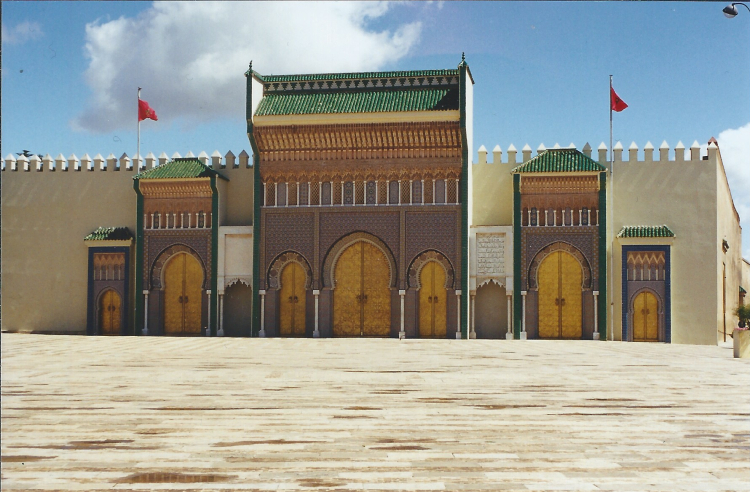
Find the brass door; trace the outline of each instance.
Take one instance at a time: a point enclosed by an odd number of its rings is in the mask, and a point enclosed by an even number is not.
[[[571,255],[562,251],[558,251],[549,255],[541,264],[538,271],[538,322],[540,338],[582,338],[582,270],[577,260]]]
[[[164,276],[165,285],[164,294],[164,326],[166,334],[181,335],[200,334],[201,330],[202,293],[203,273],[200,263],[192,255],[181,253],[171,259],[166,266]]]
[[[423,338],[446,338],[447,300],[447,293],[445,287],[445,271],[437,262],[431,261],[422,268],[420,276],[419,307],[419,336]]]
[[[100,296],[99,311],[99,333],[103,335],[121,335],[121,299],[119,294],[112,289],[108,289]]]
[[[305,310],[306,304],[305,289],[304,289],[306,278],[305,272],[299,264],[295,262],[291,262],[286,265],[282,271],[281,276],[281,288],[279,297],[280,309],[280,335],[285,337],[304,336],[305,332],[306,314]]]
[[[633,341],[649,341],[654,342],[658,341],[658,302],[655,296],[651,292],[645,291],[637,295],[634,301],[633,332]]]
[[[361,240],[347,248],[340,256],[337,262],[334,273],[336,284],[334,291],[334,320],[333,335],[337,337],[367,336],[386,337],[390,335],[390,294],[389,281],[390,273],[387,259],[376,246]]]

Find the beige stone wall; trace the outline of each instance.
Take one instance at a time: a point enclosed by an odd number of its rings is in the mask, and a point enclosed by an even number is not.
[[[668,225],[675,234],[671,250],[671,321],[672,343],[716,344],[717,316],[717,252],[720,248],[716,235],[718,226],[717,165],[715,154],[710,160],[640,160],[616,161],[619,153],[615,152],[614,217],[611,230],[616,234],[625,225]],[[622,331],[621,262],[621,241],[610,242],[614,253],[614,336],[619,339]],[[638,243],[664,244],[663,240],[644,240]],[[612,291],[608,296],[612,301]]]
[[[125,169],[125,160],[120,159],[123,169],[115,171],[112,165],[105,171],[94,165],[92,170],[74,171],[72,159],[68,171],[62,171],[62,162],[56,162],[54,172],[45,164],[40,172],[31,164],[31,171],[25,172],[20,162],[16,171],[8,160],[2,175],[1,205],[2,209],[2,330],[82,333],[86,330],[87,302],[88,249],[82,239],[100,226],[126,226],[135,234],[136,224],[136,195],[132,178],[137,172]],[[239,165],[234,168],[228,154],[225,168],[216,166],[217,170],[231,181],[219,180],[221,225],[252,225],[253,169],[248,167],[249,155],[244,151],[233,160]],[[131,273],[136,259],[131,256]],[[216,165],[222,160],[216,152]]]
[[[717,287],[717,338],[720,342],[724,340],[724,329],[727,334],[727,340],[739,321],[734,312],[739,305],[739,288],[742,283],[742,252],[740,218],[734,206],[720,153],[716,162],[717,170],[717,244],[717,276],[719,280]],[[726,311],[724,305],[723,278],[726,264]],[[729,248],[724,254],[721,244],[723,240],[727,241]]]
[[[1,206],[2,210],[2,330],[84,333],[86,329],[88,250],[82,239],[100,226],[124,226],[135,232],[136,216],[136,194],[133,189],[133,171],[96,170],[92,171],[32,170],[27,172],[5,170],[2,174]]]
[[[473,185],[473,226],[500,225],[512,225],[513,199],[513,182],[510,170],[521,163],[514,162],[502,162],[500,150],[493,151],[493,161],[488,164],[486,151],[480,151],[478,162],[472,165]]]

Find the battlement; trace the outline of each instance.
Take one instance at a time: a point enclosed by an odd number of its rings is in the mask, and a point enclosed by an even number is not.
[[[718,151],[716,143],[712,140],[708,145],[704,154],[699,143],[695,140],[689,149],[690,153],[687,157],[685,145],[680,141],[672,150],[666,141],[663,141],[658,150],[658,158],[654,158],[654,147],[651,142],[647,142],[643,149],[642,159],[639,160],[639,148],[634,141],[628,148],[628,160],[624,161],[623,156],[624,147],[619,140],[613,147],[614,162],[652,162],[657,163],[672,162],[676,163],[690,161],[710,160],[715,161]],[[488,152],[483,144],[478,150],[478,160],[473,164],[506,164],[513,166],[527,162],[532,158],[532,148],[527,144],[521,149],[521,160],[518,160],[518,151],[512,143],[506,151],[507,158],[503,161],[503,152],[499,145],[495,146],[492,152],[492,162],[487,159]],[[608,165],[610,156],[608,147],[602,142],[597,149],[597,161],[604,165]],[[591,159],[593,150],[588,142],[580,151]],[[557,144],[551,149],[569,148],[576,149],[576,145],[572,143],[565,148]],[[537,154],[548,149],[541,143],[537,149]]]
[[[183,157],[176,151],[170,158],[164,151],[157,157],[150,151],[145,157],[138,157],[132,160],[125,152],[118,159],[112,152],[106,158],[99,154],[91,158],[88,154],[84,154],[80,159],[73,153],[67,158],[60,154],[54,158],[48,154],[41,158],[37,155],[26,156],[22,155],[17,157],[10,153],[2,162],[2,171],[21,171],[28,172],[32,171],[41,172],[45,171],[53,172],[57,171],[66,172],[71,171],[76,172],[85,171],[89,172],[98,171],[122,171],[135,173],[164,164],[174,159]],[[216,149],[210,156],[204,151],[197,156],[198,160],[215,169],[247,169],[252,167],[250,155],[244,150],[237,156],[229,150],[223,157]],[[196,157],[190,150],[184,157]],[[134,170],[133,161],[138,161],[138,166]]]

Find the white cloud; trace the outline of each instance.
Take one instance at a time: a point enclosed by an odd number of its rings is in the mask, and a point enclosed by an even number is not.
[[[2,44],[22,44],[28,41],[32,41],[41,38],[44,34],[39,23],[26,21],[9,28],[4,24],[2,24]]]
[[[743,229],[743,254],[744,258],[750,258],[750,123],[739,128],[724,130],[718,135],[717,139],[736,209],[740,216]]]
[[[132,125],[135,117],[137,87],[143,87],[142,98],[148,101],[162,120],[180,119],[191,123],[229,116],[243,120],[245,104],[245,72],[251,59],[256,71],[267,74],[376,70],[406,55],[419,39],[421,25],[417,22],[403,23],[391,31],[376,32],[368,28],[368,22],[385,14],[392,4],[379,2],[346,3],[342,2],[155,2],[151,8],[134,18],[123,17],[109,22],[95,22],[87,25],[85,50],[90,63],[84,76],[93,93],[88,108],[73,121],[74,128],[96,132],[105,132]]]

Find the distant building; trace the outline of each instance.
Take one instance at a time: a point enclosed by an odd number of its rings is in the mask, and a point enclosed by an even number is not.
[[[656,158],[650,142],[641,152],[633,143],[624,162],[619,142],[614,151],[614,182],[603,143],[594,157],[590,146],[530,150],[494,149],[491,163],[483,145],[472,165],[473,78],[464,60],[454,69],[418,71],[269,76],[247,71],[247,131],[253,154],[149,155],[133,164],[128,156],[6,157],[3,169],[2,206],[2,330],[59,333],[196,336],[614,339],[618,340],[713,344],[731,333],[750,275],[741,257],[741,233],[717,144],[712,139],[704,156],[695,142],[688,157],[681,142],[672,151],[663,143]]]

